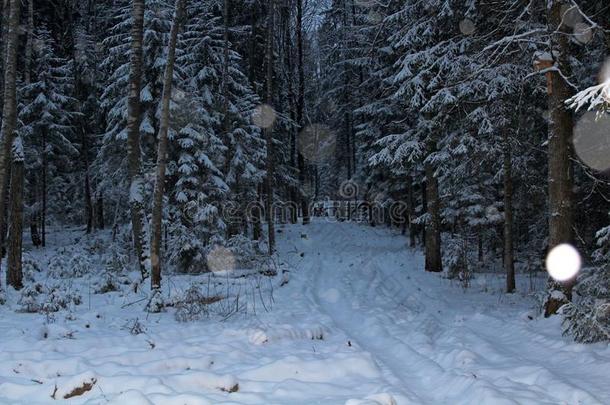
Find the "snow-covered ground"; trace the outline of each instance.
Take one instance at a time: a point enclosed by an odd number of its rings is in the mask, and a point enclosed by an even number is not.
[[[49,403],[71,395],[70,403],[163,404],[592,404],[610,404],[610,350],[607,345],[579,345],[561,337],[560,318],[540,319],[533,308],[534,300],[525,294],[506,295],[495,292],[500,280],[493,277],[479,278],[468,291],[438,275],[424,273],[421,253],[407,249],[405,238],[388,230],[347,223],[326,223],[319,221],[307,226],[285,226],[279,236],[279,266],[288,272],[267,281],[274,291],[254,284],[252,291],[261,290],[259,308],[221,321],[215,317],[181,324],[174,319],[172,307],[162,314],[146,314],[136,295],[118,293],[92,294],[86,281],[75,281],[72,288],[80,290],[83,303],[75,307],[70,316],[60,312],[50,324],[43,315],[15,313],[15,293],[10,293],[8,305],[0,306],[0,403]],[[198,278],[185,276],[163,279],[166,295]],[[145,332],[136,335],[129,332],[137,317]],[[41,262],[53,252],[37,253]],[[523,291],[530,280],[519,279]]]

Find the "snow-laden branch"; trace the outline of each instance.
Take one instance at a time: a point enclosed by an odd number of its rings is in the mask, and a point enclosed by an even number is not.
[[[590,87],[580,92],[573,97],[566,101],[566,104],[577,111],[588,105],[588,111],[601,110],[610,105],[610,78],[597,86]]]

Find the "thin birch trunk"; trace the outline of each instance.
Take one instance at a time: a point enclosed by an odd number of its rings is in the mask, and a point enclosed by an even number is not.
[[[160,126],[158,136],[158,151],[157,158],[156,177],[153,198],[152,225],[151,234],[151,289],[156,289],[160,288],[161,282],[161,247],[162,225],[163,202],[166,168],[167,164],[168,134],[170,119],[170,102],[172,90],[172,83],[178,34],[184,16],[186,0],[176,0],[174,19],[170,33],[168,48],[167,64],[165,68],[161,112]]]
[[[129,201],[132,227],[133,241],[139,267],[143,281],[148,275],[148,254],[146,244],[144,202],[144,181],[141,170],[140,126],[141,122],[141,109],[140,96],[142,76],[143,54],[144,0],[132,0],[132,13],[133,23],[131,35],[131,52],[129,86],[130,88],[128,102],[128,118],[127,122],[128,132],[127,148],[129,181],[130,181],[129,196]]]

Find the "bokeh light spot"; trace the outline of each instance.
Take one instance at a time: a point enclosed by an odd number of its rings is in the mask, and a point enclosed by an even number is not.
[[[586,44],[590,42],[592,38],[593,34],[592,28],[588,25],[584,23],[577,23],[574,28],[574,35],[577,41],[582,44]]]
[[[235,270],[236,266],[236,261],[234,256],[232,252],[226,248],[222,246],[215,246],[206,257],[209,270],[213,272],[227,271],[231,271]]]
[[[581,14],[576,6],[566,4],[561,7],[561,14],[563,22],[566,26],[570,27],[575,28],[577,24],[581,23],[583,19]]]
[[[568,244],[560,244],[552,249],[547,256],[546,261],[546,268],[551,277],[557,281],[564,282],[572,279],[577,275],[581,268],[582,264],[582,260],[578,251],[572,246]]]
[[[461,33],[468,36],[474,34],[476,27],[473,21],[467,18],[460,21],[459,26]]]
[[[261,128],[268,128],[272,127],[276,119],[276,113],[274,109],[270,106],[266,104],[261,105],[257,106],[253,113],[252,117],[253,123],[257,126]]]
[[[321,163],[331,158],[335,152],[336,146],[336,136],[327,126],[320,124],[313,124],[306,127],[299,135],[298,144],[299,152],[308,160],[313,163]]]
[[[573,142],[575,151],[580,160],[592,169],[602,172],[610,169],[610,113],[602,112],[589,111],[579,120],[574,130]]]

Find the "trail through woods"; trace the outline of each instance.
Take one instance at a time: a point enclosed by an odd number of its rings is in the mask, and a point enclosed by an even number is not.
[[[173,307],[160,314],[143,314],[142,303],[130,305],[136,298],[118,293],[88,294],[89,281],[73,280],[70,288],[80,291],[84,301],[71,314],[57,313],[53,322],[46,322],[43,315],[15,313],[15,296],[0,311],[0,403],[45,403],[77,392],[70,403],[189,404],[459,404],[610,404],[607,380],[610,369],[610,349],[604,345],[578,345],[560,336],[560,318],[544,319],[537,317],[532,298],[523,293],[503,295],[503,278],[490,275],[478,277],[467,291],[458,284],[423,271],[423,258],[419,252],[407,249],[407,238],[386,229],[346,223],[328,223],[318,220],[308,226],[283,226],[278,243],[280,268],[287,272],[262,283],[273,287],[273,301],[266,300],[267,311],[260,304],[246,316],[235,316],[221,322],[214,318],[179,324],[173,317]],[[163,294],[173,294],[203,276],[169,276]],[[74,238],[52,233],[51,245],[71,244]],[[129,332],[136,317],[144,330],[136,335]],[[527,279],[518,277],[518,291],[526,291]],[[42,262],[53,253],[49,250],[37,253]],[[247,283],[246,279],[236,277],[231,283]]]

